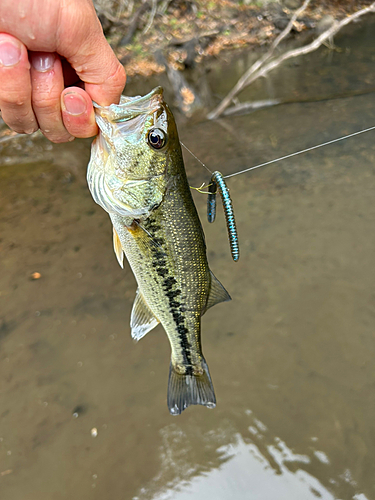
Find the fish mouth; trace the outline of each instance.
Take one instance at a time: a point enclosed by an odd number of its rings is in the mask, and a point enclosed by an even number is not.
[[[139,194],[139,186],[143,183],[147,183],[143,194],[149,191],[148,183],[154,183],[159,205],[162,195],[159,191],[157,179],[166,173],[153,171],[148,176],[146,172],[132,171],[131,159],[133,154],[133,149],[140,150],[150,147],[146,144],[148,130],[153,123],[157,123],[163,117],[165,124],[167,118],[165,110],[167,106],[163,100],[163,87],[157,87],[144,96],[129,97],[121,96],[120,104],[112,104],[108,106],[100,106],[94,103],[96,121],[100,130],[99,134],[92,144],[92,153],[88,167],[87,176],[88,185],[95,202],[101,206],[109,213],[115,213],[129,217],[147,217],[150,211],[151,198],[156,196],[154,192],[146,197]]]
[[[94,103],[96,121],[99,127],[100,131],[92,145],[91,156],[87,172],[88,185],[95,202],[109,213],[115,213],[128,217],[147,217],[150,212],[153,198],[157,198],[157,206],[160,202],[162,194],[158,186],[158,178],[165,175],[165,172],[153,171],[148,176],[141,168],[137,159],[132,164],[133,151],[141,151],[149,147],[146,142],[149,128],[163,118],[166,124],[166,105],[163,100],[163,87],[157,87],[144,96],[129,97],[121,96],[120,104],[112,104],[108,106],[100,106]],[[148,183],[155,184],[155,193],[145,195],[150,191]],[[141,184],[147,184],[142,192]],[[135,165],[138,169],[132,170]]]
[[[163,88],[159,86],[144,96],[134,96],[136,97],[121,96],[119,104],[112,104],[108,106],[101,106],[94,102],[93,103],[94,109],[95,107],[96,120],[101,130],[103,130],[102,125],[104,124],[104,120],[114,123],[119,123],[131,120],[140,115],[149,114],[159,110],[163,103]]]

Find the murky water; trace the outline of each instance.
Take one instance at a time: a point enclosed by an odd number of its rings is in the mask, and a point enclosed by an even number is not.
[[[231,261],[222,212],[212,226],[205,221],[205,195],[194,194],[204,224],[211,268],[232,295],[233,301],[213,307],[203,318],[203,346],[217,393],[218,408],[191,407],[179,417],[170,417],[166,404],[169,352],[168,340],[160,326],[136,344],[130,339],[129,316],[137,285],[128,267],[122,272],[112,251],[110,219],[92,200],[85,184],[85,171],[89,153],[89,141],[53,146],[43,141],[3,149],[0,173],[0,266],[0,488],[2,500],[110,499],[115,500],[207,500],[281,500],[340,499],[369,500],[375,498],[375,336],[374,332],[375,310],[375,140],[372,132],[229,180],[240,233],[241,255],[238,264]],[[212,123],[180,124],[180,137],[209,167],[229,173],[375,124],[375,95],[370,95],[312,103],[290,104]],[[298,65],[298,74],[323,72],[327,94],[349,88],[351,79],[375,81],[375,52],[373,40],[363,27],[354,27],[351,36],[335,40],[344,51],[331,53],[324,49]],[[192,186],[208,180],[205,170],[190,157],[186,157],[186,166]],[[292,66],[290,81],[283,81],[295,96],[302,92]],[[37,271],[39,279],[30,278]]]

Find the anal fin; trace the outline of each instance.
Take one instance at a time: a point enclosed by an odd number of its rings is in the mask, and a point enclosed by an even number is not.
[[[138,288],[132,310],[130,323],[131,329],[131,334],[132,338],[138,341],[159,324],[159,320],[155,317],[146,303]]]

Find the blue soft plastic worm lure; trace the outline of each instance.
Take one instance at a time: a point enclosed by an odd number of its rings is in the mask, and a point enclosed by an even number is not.
[[[209,223],[213,223],[215,221],[216,213],[216,196],[217,186],[216,182],[213,182],[211,178],[211,181],[208,187],[209,192],[207,200],[207,218]]]
[[[232,201],[226,184],[222,174],[218,171],[214,171],[210,181],[208,198],[207,203],[207,218],[210,223],[214,222],[216,214],[216,192],[218,188],[222,200],[226,221],[232,257],[235,262],[239,259],[239,247],[238,238],[234,214]]]

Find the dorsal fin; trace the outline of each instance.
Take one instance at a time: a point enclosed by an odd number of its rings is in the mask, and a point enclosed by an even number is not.
[[[120,266],[123,268],[124,253],[122,247],[119,237],[114,227],[113,228],[113,245],[115,254]]]
[[[229,294],[218,279],[214,275],[211,270],[210,272],[211,280],[211,284],[206,306],[203,311],[202,315],[211,307],[218,303],[232,300]]]
[[[132,310],[130,323],[131,329],[131,334],[132,338],[138,341],[143,337],[151,330],[159,324],[159,320],[155,317],[146,303],[138,288]]]

